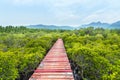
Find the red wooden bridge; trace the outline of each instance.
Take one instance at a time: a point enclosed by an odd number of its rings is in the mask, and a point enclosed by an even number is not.
[[[62,39],[58,39],[56,42],[47,54],[43,60],[34,72],[32,76],[31,76],[29,80],[74,80],[72,71],[70,65],[66,52],[64,46]]]

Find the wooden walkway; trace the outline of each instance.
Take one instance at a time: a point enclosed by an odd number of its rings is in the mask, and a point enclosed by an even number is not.
[[[70,65],[66,52],[64,46],[62,39],[58,39],[56,42],[47,54],[36,70],[35,70],[33,74],[30,78],[29,80],[74,80],[72,71]]]

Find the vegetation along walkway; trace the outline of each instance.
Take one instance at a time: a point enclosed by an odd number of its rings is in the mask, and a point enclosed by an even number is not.
[[[70,65],[66,52],[64,46],[62,39],[58,39],[56,42],[47,54],[38,67],[34,72],[32,76],[31,76],[29,80],[74,80],[72,71]]]

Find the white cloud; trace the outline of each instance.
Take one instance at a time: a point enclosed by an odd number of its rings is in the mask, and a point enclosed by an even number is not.
[[[55,7],[62,7],[69,6],[73,4],[79,3],[83,3],[85,1],[81,0],[6,0],[15,4],[40,4],[38,5],[43,4],[50,4]]]
[[[25,4],[32,3],[34,1],[32,0],[11,0],[13,4]]]
[[[57,7],[63,7],[72,5],[78,3],[82,3],[84,1],[82,0],[52,0],[54,4],[53,5]]]
[[[99,10],[95,12],[94,12],[91,14],[90,14],[84,18],[81,22],[84,23],[88,22],[87,23],[100,21],[110,23],[120,20],[120,16],[119,15],[120,11],[116,12],[114,10],[110,10],[102,9],[103,10]]]

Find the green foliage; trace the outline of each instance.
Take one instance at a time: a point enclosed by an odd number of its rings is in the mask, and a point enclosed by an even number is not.
[[[79,73],[83,80],[85,79],[86,80],[119,80],[120,78],[120,44],[120,33],[118,33],[120,30],[106,30],[99,28],[95,29],[91,27],[85,29],[75,30],[72,34],[67,35],[67,37],[64,37],[65,46],[68,54],[69,58],[73,61],[80,67],[79,72]]]
[[[46,30],[26,29],[28,28],[22,27],[18,27],[8,26],[6,27],[0,27],[0,80],[9,80],[22,79],[26,80],[28,79],[30,75],[29,74],[35,69],[46,54],[49,49],[56,40],[57,38],[52,31]],[[50,34],[46,33],[49,32],[50,32]],[[24,75],[24,79],[23,77]]]
[[[80,68],[79,71],[78,71],[83,80],[120,80],[120,30],[110,30],[99,28],[94,29],[93,27],[78,29],[80,30],[71,30],[73,31],[65,30],[53,30],[29,29],[23,26],[18,27],[8,26],[4,27],[0,26],[0,80],[16,80],[14,79],[22,80],[26,80],[28,79],[30,75],[29,74],[35,69],[46,54],[47,52],[53,44],[58,38],[62,38],[64,41],[67,53],[70,59],[76,63]]]
[[[4,52],[6,53],[0,52],[0,76],[1,80],[15,80],[16,79],[18,75],[18,71],[16,67],[17,65],[17,61],[14,53],[10,52]]]

